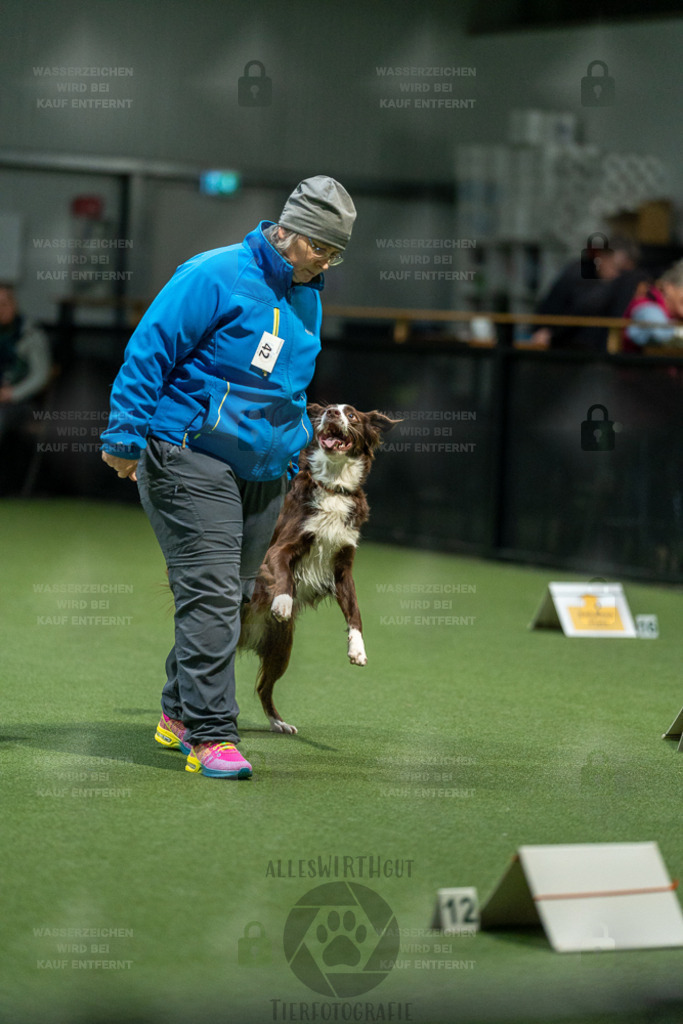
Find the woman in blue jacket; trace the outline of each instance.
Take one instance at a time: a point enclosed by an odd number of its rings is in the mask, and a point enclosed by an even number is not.
[[[214,777],[250,777],[252,768],[239,752],[234,667],[242,600],[249,598],[284,498],[287,475],[296,472],[296,456],[311,438],[311,425],[306,412],[306,389],[312,378],[320,345],[322,271],[341,262],[357,212],[347,191],[332,178],[320,175],[303,180],[287,200],[277,225],[263,220],[241,243],[205,252],[181,265],[150,306],[132,336],[111,392],[111,417],[102,437],[102,458],[122,477],[137,481],[141,500],[165,557],[175,604],[175,642],[166,662],[167,681],[162,694],[162,714],[155,737],[158,743],[187,753],[186,770]]]

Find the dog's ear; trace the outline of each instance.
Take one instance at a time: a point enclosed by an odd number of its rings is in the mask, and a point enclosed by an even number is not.
[[[307,412],[311,420],[319,420],[324,411],[325,407],[315,403],[308,403],[307,406]]]
[[[403,420],[397,419],[393,419],[374,409],[373,411],[365,414],[365,417],[368,428],[369,446],[369,452],[372,456],[382,443],[384,434],[389,432],[392,428]]]
[[[404,420],[400,419],[393,419],[378,411],[374,411],[367,413],[368,421],[370,425],[382,435],[389,432],[395,426]]]

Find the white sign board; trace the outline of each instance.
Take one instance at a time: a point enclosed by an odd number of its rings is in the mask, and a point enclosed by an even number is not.
[[[633,638],[637,636],[635,625],[621,583],[575,583],[551,582],[529,628],[561,628],[567,637],[618,638]]]
[[[481,910],[481,929],[541,925],[554,949],[559,952],[635,949],[683,946],[683,916],[675,891],[677,883],[672,883],[656,842],[639,843],[583,844],[520,847],[510,866]]]

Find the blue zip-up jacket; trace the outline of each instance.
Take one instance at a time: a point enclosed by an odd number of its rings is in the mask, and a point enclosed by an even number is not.
[[[101,436],[103,451],[126,459],[138,458],[148,435],[215,456],[228,463],[239,477],[250,480],[271,480],[282,476],[313,434],[306,410],[306,390],[312,378],[320,345],[322,274],[302,286],[292,283],[292,267],[262,235],[272,222],[263,220],[241,243],[201,253],[180,266],[149,307],[129,341],[123,363],[111,390],[111,420]],[[251,365],[261,346],[264,332],[284,340],[271,372],[267,368],[276,348],[272,341],[256,365]]]

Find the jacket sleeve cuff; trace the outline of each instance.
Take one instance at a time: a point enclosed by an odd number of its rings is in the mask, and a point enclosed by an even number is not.
[[[119,443],[115,443],[107,442],[102,445],[100,450],[116,457],[129,460],[138,460],[142,449],[137,446],[129,446]]]

